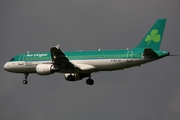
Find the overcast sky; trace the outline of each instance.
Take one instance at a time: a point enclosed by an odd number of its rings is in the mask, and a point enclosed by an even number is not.
[[[86,85],[85,80],[74,82],[69,82],[65,80],[63,74],[55,74],[47,76],[40,76],[36,74],[29,75],[28,79],[29,83],[26,85],[22,84],[23,74],[18,74],[6,72],[2,66],[14,56],[21,53],[41,51],[48,51],[51,47],[60,43],[62,51],[84,50],[109,49],[121,49],[132,48],[137,45],[146,33],[158,18],[167,18],[167,22],[161,46],[161,49],[166,50],[174,54],[179,55],[180,49],[180,1],[176,0],[56,0],[52,1],[42,0],[0,0],[0,53],[1,57],[0,64],[0,120],[59,120],[151,120],[180,120],[180,60],[179,56],[175,57],[168,57],[146,64],[141,67],[135,67],[121,71],[94,73],[91,77],[96,81],[93,86]]]

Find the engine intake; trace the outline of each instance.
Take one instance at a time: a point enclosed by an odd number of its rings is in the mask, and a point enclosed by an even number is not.
[[[36,66],[36,70],[37,74],[42,75],[46,75],[53,74],[55,72],[59,71],[59,68],[55,68],[53,64],[39,64]]]

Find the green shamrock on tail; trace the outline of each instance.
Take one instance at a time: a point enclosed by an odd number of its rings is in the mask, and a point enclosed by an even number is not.
[[[160,42],[160,38],[161,36],[162,35],[158,34],[158,30],[157,29],[153,29],[150,34],[151,35],[147,35],[147,37],[145,39],[146,43],[147,41],[149,45],[151,41],[158,42]]]

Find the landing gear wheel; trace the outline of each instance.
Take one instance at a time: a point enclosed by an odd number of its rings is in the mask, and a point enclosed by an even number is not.
[[[66,78],[70,81],[75,81],[75,76],[71,75],[70,75]]]
[[[27,78],[29,74],[30,73],[24,73],[24,78],[26,79],[22,81],[23,84],[27,84],[28,83]]]
[[[23,80],[22,82],[23,84],[27,84],[29,82],[27,80]]]
[[[94,80],[93,80],[89,78],[89,79],[86,80],[86,84],[89,85],[93,85],[94,84]]]

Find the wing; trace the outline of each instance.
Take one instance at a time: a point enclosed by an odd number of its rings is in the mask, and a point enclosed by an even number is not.
[[[71,63],[69,60],[62,51],[61,52],[59,45],[60,47],[59,43],[57,46],[53,47],[50,49],[51,53],[52,62],[55,68],[59,68],[63,71],[61,72],[91,72],[95,71],[96,68],[94,66],[86,64],[81,64]]]
[[[65,55],[60,49],[59,45],[60,47],[59,43],[57,46],[53,47],[50,49],[51,53],[52,63],[53,63],[55,67],[66,69],[69,68],[74,68],[72,69],[77,68],[77,67],[72,64]]]

